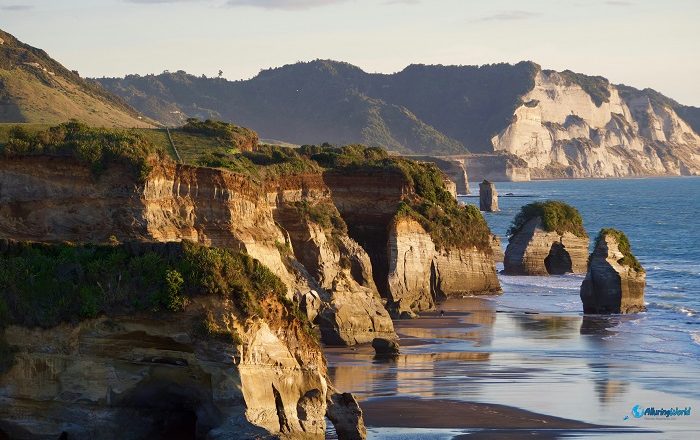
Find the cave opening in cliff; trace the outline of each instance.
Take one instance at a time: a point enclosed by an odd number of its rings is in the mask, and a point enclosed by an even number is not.
[[[389,296],[388,287],[388,279],[389,267],[387,251],[388,233],[385,225],[371,226],[367,225],[349,226],[348,227],[348,235],[360,245],[369,256],[372,267],[372,273],[374,282],[381,296],[385,298]]]
[[[570,255],[563,244],[559,242],[554,242],[551,247],[548,255],[544,261],[547,272],[552,275],[559,275],[573,272],[572,260]]]
[[[168,371],[164,369],[156,369],[132,391],[119,398],[115,403],[121,407],[128,408],[129,413],[133,415],[134,409],[138,414],[133,421],[142,420],[144,432],[148,434],[145,438],[154,439],[193,440],[206,438],[208,432],[219,423],[220,414],[211,400],[211,391],[206,383],[199,382],[193,378],[184,378],[179,375],[181,371]]]

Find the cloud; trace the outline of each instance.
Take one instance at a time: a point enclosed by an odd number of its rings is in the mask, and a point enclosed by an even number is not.
[[[175,3],[196,2],[200,2],[204,0],[123,0],[129,3],[144,4],[156,4]]]
[[[24,11],[33,9],[34,6],[30,5],[25,5],[16,4],[12,5],[0,6],[0,9],[4,11]]]
[[[349,0],[228,0],[226,5],[233,7],[245,6],[265,8],[266,9],[301,10],[341,3],[348,1]]]
[[[512,10],[510,11],[506,11],[483,17],[474,21],[505,21],[524,20],[534,18],[539,16],[542,14],[528,11],[516,10]]]
[[[410,4],[408,5],[416,4],[420,3],[421,0],[387,0],[383,3],[387,5],[404,4]]]
[[[609,0],[605,2],[607,5],[616,6],[622,6],[624,7],[631,6],[634,4],[630,1],[622,0]]]

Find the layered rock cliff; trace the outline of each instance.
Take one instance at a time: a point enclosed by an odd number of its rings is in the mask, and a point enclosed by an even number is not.
[[[627,237],[619,231],[608,229],[603,229],[598,236],[594,250],[590,256],[587,274],[581,286],[580,296],[583,304],[583,309],[585,314],[636,313],[645,311],[644,294],[646,279],[645,271],[632,254]]]
[[[322,300],[323,311],[324,334],[333,343],[371,342],[375,331],[381,336],[393,335],[393,327],[370,281],[372,277],[366,254],[343,233],[339,239],[344,246],[332,249],[311,222],[287,215],[276,221],[277,211],[283,211],[288,202],[303,200],[308,203],[329,202],[329,192],[319,175],[307,175],[259,185],[247,177],[222,170],[154,162],[145,181],[136,181],[127,170],[117,165],[111,166],[97,178],[88,167],[68,157],[6,157],[0,163],[0,236],[17,239],[40,241],[81,241],[104,242],[113,236],[120,240],[173,241],[187,240],[246,252],[266,265],[289,287],[290,297],[316,291]],[[303,266],[294,264],[294,255],[307,255],[316,252],[319,262],[307,271]],[[283,225],[284,221],[297,224],[289,229],[297,232],[293,241]],[[304,228],[315,237],[311,240],[298,239]],[[355,298],[362,311],[346,310],[353,303],[348,298]],[[340,267],[340,260],[352,262],[346,267]],[[306,264],[310,264],[310,258],[301,258]],[[359,265],[363,270],[351,270]],[[285,249],[293,250],[287,256]],[[294,250],[294,240],[299,249]]]
[[[132,243],[126,246],[76,249],[65,245],[56,252],[74,254],[69,269],[63,261],[56,262],[53,276],[36,273],[43,285],[55,289],[33,293],[46,299],[30,308],[22,306],[33,298],[15,296],[31,281],[19,280],[19,284],[4,285],[0,301],[5,307],[0,327],[0,340],[9,348],[10,360],[3,359],[0,379],[0,436],[22,439],[58,438],[83,439],[201,438],[214,439],[256,438],[324,438],[326,412],[342,424],[344,418],[355,420],[355,433],[344,438],[362,438],[364,427],[351,400],[340,406],[327,378],[325,361],[318,343],[264,269],[249,258],[181,245]],[[161,298],[153,268],[162,263],[187,268],[182,274],[186,287],[177,310],[148,311],[132,304]],[[38,264],[39,255],[55,252],[49,247],[3,242],[1,263],[22,261],[29,266]],[[71,313],[71,288],[79,289],[83,307]],[[52,316],[59,308],[58,323],[45,319],[39,328],[30,325],[35,316]],[[258,286],[254,299],[245,294],[247,284]],[[87,319],[89,304],[104,315]],[[98,285],[105,294],[88,293],[96,279]],[[194,283],[201,275],[216,282]],[[15,267],[4,271],[9,278],[19,270]],[[347,420],[342,426],[343,432],[352,432]],[[97,258],[79,258],[85,252]],[[111,266],[114,257],[123,262]],[[93,270],[108,270],[98,276]]]
[[[510,153],[526,160],[533,178],[547,178],[616,177],[650,175],[698,175],[700,171],[700,136],[675,111],[669,99],[662,100],[650,91],[641,91],[627,87],[612,85],[602,77],[589,77],[571,72],[539,71],[535,75],[533,88],[521,98],[521,105],[515,109],[512,121],[507,127],[492,139],[494,150]]]
[[[64,432],[72,439],[210,438],[217,439],[251,438],[273,434],[313,438],[324,438],[326,403],[329,393],[321,348],[305,346],[288,328],[271,328],[268,322],[260,319],[250,324],[239,346],[198,340],[192,336],[189,322],[181,317],[154,320],[129,316],[110,319],[104,318],[43,330],[12,326],[5,331],[5,340],[16,350],[14,364],[0,379],[0,431],[12,438],[58,438]]]
[[[504,273],[512,275],[540,275],[574,273],[582,273],[586,272],[589,241],[587,237],[579,237],[570,232],[560,233],[556,231],[546,231],[539,216],[528,221],[519,232],[511,236],[504,256]]]

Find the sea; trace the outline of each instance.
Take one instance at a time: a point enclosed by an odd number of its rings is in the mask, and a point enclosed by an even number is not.
[[[439,306],[446,310],[468,312],[458,325],[447,328],[421,328],[420,319],[397,323],[397,330],[406,344],[398,362],[381,362],[364,353],[329,354],[329,373],[337,388],[355,393],[361,401],[399,397],[464,401],[512,406],[528,411],[605,426],[611,429],[557,432],[522,431],[523,438],[559,438],[700,439],[700,177],[536,181],[496,183],[501,211],[484,215],[491,229],[507,244],[506,232],[521,206],[534,201],[562,200],[578,208],[592,242],[601,228],[612,227],[626,232],[633,252],[647,271],[646,313],[616,316],[583,316],[579,292],[584,275],[540,276],[508,276],[499,274],[503,295],[456,299]],[[368,428],[369,438],[452,439],[488,434],[487,430],[429,429],[384,426]],[[646,409],[685,409],[689,414],[650,415]],[[459,196],[460,202],[478,204],[476,196]],[[471,190],[478,194],[478,184],[471,183]]]

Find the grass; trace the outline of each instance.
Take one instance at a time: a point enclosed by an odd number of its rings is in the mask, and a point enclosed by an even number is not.
[[[0,69],[0,80],[7,97],[17,108],[18,115],[12,115],[12,119],[5,119],[5,121],[50,124],[62,123],[74,118],[79,119],[93,126],[104,127],[146,127],[150,125],[147,121],[138,119],[134,113],[127,108],[110,101],[89,89],[87,82],[75,82],[60,75],[50,76],[39,71],[29,70],[35,68],[15,68],[8,70]]]
[[[628,238],[622,231],[611,228],[604,228],[600,230],[596,240],[596,248],[600,241],[605,239],[608,236],[614,237],[618,244],[618,248],[623,255],[623,257],[617,261],[620,265],[632,267],[637,272],[645,273],[645,269],[641,265],[637,259],[632,253],[630,244]]]
[[[588,237],[587,233],[584,228],[582,218],[577,209],[561,201],[548,200],[543,202],[534,202],[522,207],[520,212],[516,216],[507,234],[510,236],[517,234],[531,219],[538,217],[542,218],[542,224],[545,231],[561,233],[569,232],[579,237],[584,238]]]
[[[231,302],[235,308],[237,317],[243,319],[254,316],[265,317],[267,312],[261,305],[268,297],[283,303],[287,317],[304,317],[286,297],[286,286],[265,265],[245,254],[183,242],[173,250],[173,243],[148,245],[139,250],[139,245],[84,245],[13,243],[0,253],[0,328],[13,324],[31,327],[50,328],[62,322],[76,322],[102,314],[117,315],[138,312],[151,313],[155,316],[184,311],[194,297],[208,295],[215,296]],[[204,315],[195,330],[213,337],[236,339],[236,334],[225,335],[222,325]]]

